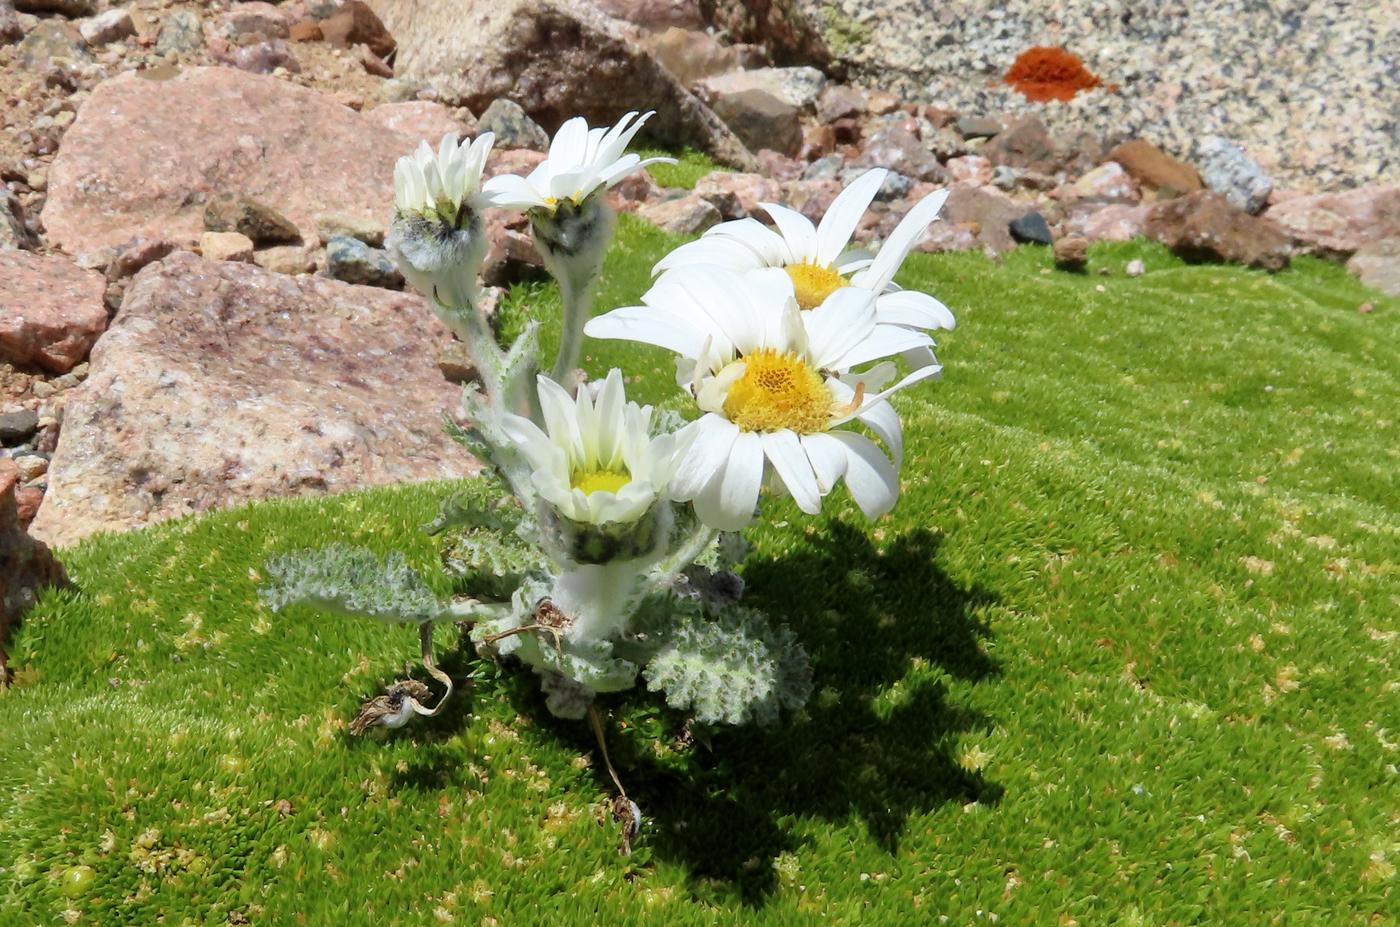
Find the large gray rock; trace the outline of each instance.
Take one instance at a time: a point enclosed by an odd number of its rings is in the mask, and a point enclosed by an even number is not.
[[[418,145],[419,135],[397,132],[316,92],[285,81],[226,68],[190,68],[167,80],[148,79],[129,72],[100,83],[81,107],[48,174],[50,192],[42,216],[50,243],[72,254],[96,251],[141,236],[192,244],[203,230],[206,203],[221,196],[244,197],[267,205],[293,222],[307,241],[316,240],[315,216],[332,210],[345,217],[387,224],[393,208],[393,172],[395,160]]]
[[[559,0],[376,0],[371,4],[399,43],[396,74],[432,83],[443,94],[479,113],[498,97],[512,98],[550,132],[574,115],[582,115],[592,123],[610,123],[629,110],[657,110],[647,130],[671,143],[691,144],[734,166],[752,167],[752,155],[714,113],[689,92],[655,58],[626,36],[616,21],[590,5]]]
[[[108,314],[102,300],[106,285],[102,274],[81,268],[62,256],[44,256],[29,252],[0,250],[0,361],[29,366],[38,366],[55,373],[65,373],[79,363],[106,327]]]
[[[531,118],[520,105],[508,99],[498,98],[491,103],[481,115],[478,121],[478,132],[492,132],[496,138],[494,144],[503,148],[517,149],[521,148],[542,151],[547,150],[550,139],[548,133]]]
[[[29,31],[19,43],[18,50],[21,64],[30,69],[37,71],[56,64],[85,62],[91,60],[91,56],[77,28],[66,20],[50,19],[41,21]]]
[[[1256,214],[1264,208],[1273,189],[1273,181],[1260,165],[1236,145],[1224,138],[1210,137],[1201,146],[1201,175],[1207,188],[1223,194],[1231,204],[1251,214]]]
[[[752,150],[768,149],[790,156],[797,153],[802,143],[802,129],[797,107],[763,90],[749,89],[731,93],[720,94],[713,98],[712,105],[715,112],[736,135]]]
[[[707,101],[755,90],[769,94],[800,110],[813,110],[826,84],[826,77],[813,67],[800,67],[780,68],[766,67],[732,72],[702,80],[696,88],[700,96]]]
[[[448,335],[419,297],[310,277],[287,277],[247,265],[209,262],[183,252],[146,268],[132,282],[113,327],[94,350],[88,380],[68,396],[64,425],[49,473],[49,489],[31,532],[49,543],[68,544],[97,531],[127,529],[173,517],[272,496],[312,494],[368,485],[465,476],[476,471],[476,463],[442,432],[442,414],[457,407],[460,392],[438,372],[437,356]]]

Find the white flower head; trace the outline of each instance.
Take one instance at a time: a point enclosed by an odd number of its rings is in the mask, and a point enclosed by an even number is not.
[[[627,146],[653,113],[628,112],[611,128],[590,128],[583,117],[572,117],[561,126],[551,142],[547,158],[524,177],[516,175],[499,175],[487,181],[484,189],[494,197],[496,205],[511,208],[554,212],[561,203],[570,202],[577,206],[600,188],[609,188],[629,175],[651,163],[662,162],[673,163],[674,159],[658,158],[643,159],[635,153],[624,153]]]
[[[946,305],[926,293],[901,290],[892,279],[947,199],[947,191],[937,191],[926,196],[906,214],[876,254],[848,248],[855,229],[889,173],[879,167],[860,175],[837,196],[816,226],[802,214],[779,204],[761,203],[777,226],[777,232],[752,219],[729,221],[713,227],[699,239],[676,248],[655,265],[654,274],[691,264],[715,264],[740,272],[781,267],[791,279],[794,295],[801,309],[813,310],[841,287],[858,287],[876,294],[875,309],[880,322],[920,329],[952,329],[956,321]],[[936,363],[930,347],[911,351],[906,358],[913,367]]]
[[[503,428],[533,468],[533,481],[540,495],[563,516],[577,523],[596,525],[638,522],[666,492],[678,458],[689,446],[674,434],[651,435],[652,408],[627,401],[621,371],[612,369],[595,395],[581,386],[576,399],[550,378],[541,375],[537,380],[544,430],[525,417],[503,414]]]
[[[436,154],[424,140],[413,154],[399,158],[396,164],[394,178],[396,210],[401,213],[415,213],[427,218],[436,218],[455,225],[463,207],[477,211],[492,204],[492,197],[481,190],[481,178],[494,141],[493,133],[485,132],[469,144],[459,142],[455,133],[444,134]]]
[[[469,145],[459,143],[455,134],[445,134],[436,153],[424,141],[413,154],[399,158],[395,170],[395,195],[396,213],[386,240],[386,249],[408,281],[430,299],[431,305],[455,332],[460,322],[450,314],[466,311],[475,304],[478,291],[477,276],[488,246],[482,211],[493,202],[481,189],[481,176],[495,136],[485,132]]]
[[[863,373],[840,373],[896,354],[927,347],[932,341],[923,333],[878,319],[872,291],[854,287],[839,288],[811,311],[799,310],[788,275],[776,269],[740,274],[717,266],[686,266],[665,274],[643,298],[644,306],[622,308],[592,320],[585,330],[593,337],[632,340],[667,348],[678,354],[678,373],[687,378],[704,415],[689,427],[692,446],[670,483],[674,499],[693,502],[698,516],[711,527],[734,531],[751,521],[766,474],[770,485],[785,488],[804,513],[819,514],[822,500],[843,478],[860,509],[871,519],[887,512],[897,499],[903,434],[887,396],[940,371],[937,365],[922,366],[890,387],[895,365],[881,362]],[[864,423],[887,445],[893,460],[865,435],[838,427],[854,419]]]

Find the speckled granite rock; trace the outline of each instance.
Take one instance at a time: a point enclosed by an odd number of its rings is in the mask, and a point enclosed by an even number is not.
[[[454,133],[461,138],[477,134],[477,123],[466,110],[454,110],[440,103],[414,100],[410,101],[385,103],[363,112],[365,118],[389,130],[405,136],[428,140],[434,147],[445,133]]]
[[[0,250],[0,360],[23,365],[36,365],[55,373],[64,373],[82,361],[107,324],[107,311],[102,301],[106,284],[102,274],[81,268],[62,256],[43,256],[25,251]]]
[[[393,205],[392,175],[395,160],[418,144],[419,136],[396,132],[314,91],[278,79],[225,68],[190,68],[167,80],[152,80],[128,72],[100,83],[82,105],[49,172],[49,196],[42,215],[50,243],[74,255],[116,245],[138,235],[192,243],[203,229],[205,202],[221,195],[245,196],[263,202],[289,218],[309,241],[316,237],[314,216],[333,206],[338,213],[386,223]]]
[[[809,67],[775,68],[766,67],[732,72],[705,79],[695,88],[701,97],[708,102],[724,97],[755,90],[764,92],[799,110],[812,111],[826,84],[826,76],[816,69]]]
[[[1017,0],[939,0],[799,0],[799,4],[858,82],[973,115],[1036,113],[1056,132],[1085,127],[1113,142],[1139,136],[1194,164],[1206,136],[1223,135],[1247,149],[1280,186],[1311,191],[1332,190],[1367,182],[1400,180],[1400,160],[1394,156],[1396,115],[1400,110],[1400,82],[1394,79],[1394,49],[1400,46],[1400,20],[1393,3],[1314,2],[1310,0],[1187,0],[1177,3]],[[1041,45],[1067,45],[1104,84],[1065,103],[1032,103],[1002,80],[1019,52]]]
[[[448,336],[419,297],[310,277],[291,278],[247,265],[207,262],[189,254],[177,254],[138,273],[112,328],[94,350],[88,380],[69,395],[62,432],[51,464],[47,497],[31,530],[37,538],[65,545],[97,531],[122,530],[177,516],[271,496],[317,493],[368,485],[465,476],[478,465],[442,432],[441,415],[457,406],[459,392],[437,370],[438,351]]]
[[[1212,137],[1203,141],[1199,154],[1201,162],[1201,176],[1207,187],[1223,194],[1231,204],[1252,214],[1260,213],[1274,188],[1272,179],[1253,158],[1236,145],[1224,138]]]
[[[693,144],[726,163],[745,168],[752,166],[752,155],[712,112],[686,89],[649,53],[626,37],[616,21],[591,5],[557,0],[376,0],[371,4],[398,41],[396,72],[402,76],[432,82],[445,99],[457,100],[478,113],[499,97],[513,99],[550,132],[572,115],[583,115],[592,122],[611,122],[628,109],[657,111],[648,128],[674,142]]]
[[[1370,242],[1400,234],[1400,185],[1386,186],[1372,185],[1343,193],[1296,197],[1280,202],[1267,210],[1265,216],[1282,226],[1294,239],[1301,249],[1326,256],[1344,258]]]

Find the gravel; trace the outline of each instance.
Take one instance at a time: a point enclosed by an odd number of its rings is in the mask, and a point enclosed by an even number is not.
[[[979,0],[799,0],[859,82],[976,116],[1035,112],[1057,133],[1087,126],[1112,142],[1139,135],[1196,164],[1204,139],[1220,135],[1244,149],[1279,186],[1308,191],[1340,190],[1368,182],[1400,182],[1400,155],[1394,140],[1400,132],[1400,19],[1393,3],[1361,4],[1337,0],[1188,0],[1179,3],[1147,4],[1123,0],[1008,0],[993,6]],[[1105,85],[1064,103],[1030,103],[1000,80],[1020,52],[1036,45],[1061,45],[1078,55]]]

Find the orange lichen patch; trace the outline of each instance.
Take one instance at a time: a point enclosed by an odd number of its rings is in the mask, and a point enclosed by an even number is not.
[[[1040,102],[1052,100],[1067,101],[1080,91],[1099,86],[1100,80],[1085,68],[1079,57],[1060,47],[1032,47],[1019,55],[1004,79],[1030,100]]]

